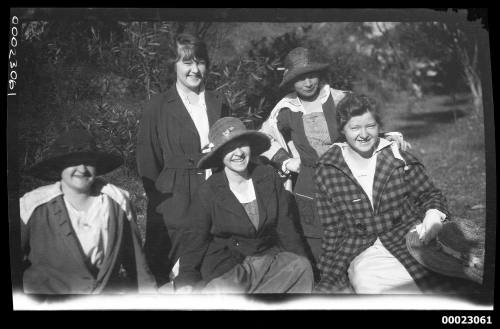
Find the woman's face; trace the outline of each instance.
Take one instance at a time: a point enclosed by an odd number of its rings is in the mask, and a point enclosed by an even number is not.
[[[237,173],[244,173],[247,169],[250,159],[251,154],[251,150],[249,144],[245,141],[240,142],[228,144],[223,150],[223,154],[225,154],[223,158],[223,162],[226,171],[228,170]]]
[[[307,73],[302,75],[298,77],[294,84],[294,89],[300,98],[309,99],[316,97],[319,91],[320,76],[319,72],[313,72]]]
[[[371,156],[378,142],[379,126],[371,112],[365,112],[364,114],[352,117],[346,124],[342,130],[342,132],[345,136],[348,144],[355,152],[366,158]]]
[[[81,164],[82,165],[68,167],[63,170],[61,176],[61,181],[64,186],[76,192],[85,193],[89,191],[96,177],[96,167],[91,165],[87,165]]]
[[[177,76],[177,81],[183,86],[195,92],[198,92],[202,83],[203,83],[207,69],[206,60],[185,59],[181,59],[175,64]]]

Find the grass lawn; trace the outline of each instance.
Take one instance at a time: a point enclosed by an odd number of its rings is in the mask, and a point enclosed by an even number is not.
[[[445,95],[425,96],[409,113],[406,107],[407,103],[403,96],[381,109],[382,120],[385,124],[385,131],[400,131],[412,145],[411,152],[423,162],[430,177],[446,196],[449,203],[449,208],[453,216],[472,218],[483,226],[485,221],[486,190],[484,118],[482,113],[477,113],[473,110],[470,98],[466,95],[460,95],[454,103],[449,96]]]

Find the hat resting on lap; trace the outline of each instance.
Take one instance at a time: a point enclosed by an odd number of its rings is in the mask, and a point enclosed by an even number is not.
[[[411,255],[423,266],[435,272],[450,276],[468,279],[481,284],[483,280],[484,264],[485,236],[485,229],[469,219],[461,218],[455,218],[450,222],[445,222],[437,237],[426,245],[421,242],[415,230],[410,231],[406,237],[406,245]]]

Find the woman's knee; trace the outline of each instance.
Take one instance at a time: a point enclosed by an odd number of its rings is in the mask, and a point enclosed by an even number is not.
[[[292,267],[294,272],[303,273],[310,273],[312,276],[313,270],[312,272],[312,267],[310,261],[305,256],[301,256],[290,252],[285,252],[287,258],[289,258],[287,261],[289,267]]]

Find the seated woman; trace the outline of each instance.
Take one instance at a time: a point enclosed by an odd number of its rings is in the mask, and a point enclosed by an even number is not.
[[[409,254],[404,238],[408,232],[416,227],[423,244],[431,241],[442,228],[442,223],[449,215],[445,198],[428,177],[421,162],[410,153],[399,150],[396,144],[379,137],[380,121],[373,102],[365,96],[349,94],[337,104],[337,123],[346,142],[337,143],[320,158],[315,174],[317,205],[324,232],[319,266],[321,279],[315,290],[319,292],[352,292],[364,294],[373,293],[418,293],[435,288],[441,280],[421,265]]]
[[[21,234],[22,249],[26,268],[23,273],[23,288],[25,293],[36,294],[95,294],[105,292],[144,292],[155,291],[155,281],[149,270],[144,257],[134,211],[130,202],[127,192],[96,177],[116,169],[122,162],[119,156],[99,151],[95,147],[93,139],[85,130],[73,129],[61,135],[49,148],[47,157],[30,168],[29,174],[40,179],[56,182],[36,189],[24,195],[20,200]]]
[[[303,243],[295,228],[289,203],[289,194],[285,191],[279,176],[271,166],[257,164],[251,160],[252,155],[259,155],[269,147],[270,143],[267,135],[254,131],[246,130],[245,125],[237,118],[226,117],[217,121],[210,129],[209,138],[214,148],[198,162],[198,168],[218,168],[200,188],[189,210],[189,217],[184,228],[179,275],[173,280],[176,291],[186,292],[197,291],[213,293],[220,292],[251,293],[307,293],[313,290],[313,275],[311,266],[305,255]]]

